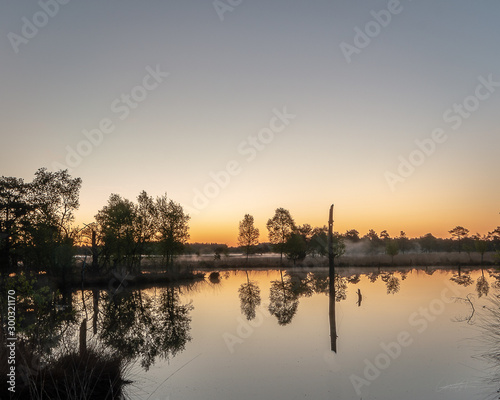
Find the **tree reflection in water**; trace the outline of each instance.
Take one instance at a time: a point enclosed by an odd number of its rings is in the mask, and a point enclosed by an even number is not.
[[[154,296],[146,294],[142,289],[122,294],[109,299],[103,310],[102,327],[99,337],[105,345],[112,348],[127,360],[131,360],[140,357],[141,366],[147,370],[155,361],[157,357],[164,359],[175,356],[178,352],[184,350],[186,343],[192,339],[189,334],[191,320],[190,313],[194,307],[190,304],[181,304],[179,296],[179,288],[175,287],[160,288],[160,294]]]
[[[261,301],[260,293],[260,289],[258,285],[254,282],[249,280],[248,272],[246,272],[247,282],[242,284],[238,290],[239,294],[241,311],[249,321],[254,319],[256,316],[256,307],[260,305]]]
[[[388,272],[383,274],[382,274],[381,278],[382,280],[386,285],[387,290],[387,294],[395,294],[399,292],[400,288],[400,279],[395,276],[393,272]]]
[[[478,296],[479,299],[483,296],[488,296],[489,290],[489,284],[487,280],[484,275],[484,271],[485,270],[481,269],[481,276],[477,279],[476,284],[476,289]]]
[[[458,273],[456,273],[449,279],[452,281],[460,285],[465,287],[469,286],[475,282],[471,279],[470,272],[468,272],[462,273],[461,267],[459,265],[458,269]]]
[[[284,278],[281,270],[280,273],[281,279],[273,281],[271,283],[269,299],[270,303],[268,308],[269,312],[277,318],[278,324],[283,326],[289,324],[292,320],[297,310],[299,302],[298,295],[294,290],[294,285],[289,275]]]

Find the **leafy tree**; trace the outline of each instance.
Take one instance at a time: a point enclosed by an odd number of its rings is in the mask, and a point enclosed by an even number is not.
[[[104,265],[109,265],[115,267],[122,263],[129,267],[137,266],[139,260],[137,256],[136,235],[136,214],[137,210],[134,204],[130,201],[121,197],[117,194],[112,194],[108,200],[108,204],[101,209],[95,217],[97,223],[99,228],[100,238],[103,245],[103,257]]]
[[[21,257],[19,253],[23,236],[23,219],[31,208],[27,202],[27,186],[22,179],[2,176],[0,179],[0,266],[5,267],[17,264],[17,258]]]
[[[404,253],[409,250],[411,246],[410,243],[410,241],[404,231],[400,231],[400,235],[397,239],[398,246],[402,254],[406,254]]]
[[[184,213],[182,206],[172,200],[168,200],[166,195],[158,198],[156,202],[156,206],[158,219],[158,233],[157,235],[164,258],[168,264],[172,264],[175,255],[182,253],[183,248],[190,236],[188,223],[191,217]]]
[[[312,255],[327,256],[328,254],[328,228],[325,226],[321,228],[314,228],[312,234],[309,244],[309,251]]]
[[[399,252],[398,242],[394,239],[389,239],[386,243],[386,253],[391,256],[391,261],[393,265],[394,262],[394,256],[396,256]]]
[[[155,235],[157,231],[158,219],[156,204],[153,198],[144,191],[142,191],[137,198],[137,205],[135,205],[134,232],[134,235],[137,241],[137,250],[140,258],[142,254],[146,253],[145,248],[147,243],[155,239]]]
[[[462,249],[461,244],[462,240],[468,236],[469,230],[460,226],[458,226],[449,231],[453,239],[454,237],[458,242],[458,251],[460,254]]]
[[[48,172],[46,168],[41,168],[35,174],[35,178],[30,185],[30,196],[36,210],[35,220],[39,223],[42,223],[56,227],[59,237],[69,237],[71,232],[71,225],[74,220],[74,212],[79,208],[79,191],[82,183],[81,178],[71,178],[67,170],[62,170],[55,172]]]
[[[420,245],[423,252],[425,252],[429,253],[437,250],[437,244],[438,246],[437,238],[432,235],[431,233],[427,233],[427,234],[423,236],[418,239]]]
[[[306,242],[303,236],[297,233],[292,233],[287,240],[284,247],[284,251],[288,259],[293,260],[294,264],[298,261],[304,260],[306,256],[307,246]]]
[[[74,219],[74,212],[79,208],[79,193],[81,185],[81,178],[71,178],[67,170],[54,172],[50,172],[45,168],[41,168],[35,174],[35,179],[26,186],[26,200],[30,211],[23,216],[23,261],[34,269],[46,268],[53,273],[61,273],[64,280],[66,269],[73,263],[74,247],[74,237],[76,233],[72,226]]]
[[[369,241],[369,245],[370,253],[375,253],[377,252],[379,247],[380,247],[381,240],[376,232],[372,229],[368,230],[370,231],[362,238]]]
[[[360,241],[359,233],[357,230],[353,229],[351,230],[347,230],[345,234],[344,235],[345,239],[355,243]]]
[[[380,234],[380,240],[381,238],[384,242],[390,239],[390,235],[388,234],[387,230],[383,230]]]
[[[340,233],[334,232],[332,236],[333,259],[340,257],[344,254],[345,254],[346,247],[344,241],[344,239]]]
[[[475,249],[481,256],[481,264],[483,264],[484,257],[484,253],[488,250],[488,236],[483,234],[482,238],[478,232],[474,237],[474,243]]]
[[[247,261],[251,250],[255,246],[259,243],[258,239],[260,234],[259,229],[254,227],[254,217],[248,214],[245,214],[244,219],[239,222],[239,229],[238,244],[246,250],[246,255]]]
[[[268,230],[269,239],[270,241],[280,253],[280,261],[282,261],[282,257],[285,249],[285,245],[288,239],[291,235],[295,228],[295,222],[291,216],[289,211],[283,208],[279,208],[275,210],[275,214],[273,218],[269,219],[266,225]]]

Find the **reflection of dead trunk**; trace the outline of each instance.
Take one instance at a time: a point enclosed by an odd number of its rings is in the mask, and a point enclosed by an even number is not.
[[[93,334],[96,335],[97,333],[97,322],[99,310],[99,290],[97,289],[93,289],[92,294],[93,292],[93,319],[92,323],[93,327]]]
[[[80,356],[81,356],[85,355],[87,350],[86,343],[87,324],[87,320],[85,317],[82,322],[80,328]]]
[[[329,263],[330,275],[334,274],[334,262],[333,241],[333,211],[334,205],[332,204],[329,211],[328,236],[328,243]]]
[[[335,305],[336,307],[335,300],[335,293],[334,274],[332,269],[330,269],[329,280],[329,316],[330,328],[331,346],[331,350],[337,353],[337,333],[336,326]]]
[[[360,290],[359,287],[357,292],[358,296],[358,302],[357,300],[358,307],[360,307],[362,302],[362,295]]]

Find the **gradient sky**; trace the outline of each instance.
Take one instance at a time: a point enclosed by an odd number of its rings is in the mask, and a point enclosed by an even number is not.
[[[430,232],[443,238],[451,228],[461,224],[474,232],[487,233],[500,224],[499,127],[500,86],[479,89],[482,100],[471,99],[482,79],[500,82],[500,65],[498,17],[500,9],[499,1],[401,1],[383,28],[372,14],[395,6],[393,1],[243,1],[219,17],[212,1],[91,1],[71,0],[45,19],[41,4],[33,1],[11,1],[3,4],[0,23],[2,141],[0,175],[21,177],[30,182],[37,168],[67,165],[68,146],[74,150],[85,138],[83,131],[98,128],[102,120],[110,119],[114,127],[70,172],[83,179],[77,223],[90,222],[112,192],[134,200],[142,189],[155,197],[164,193],[190,210],[191,240],[235,243],[239,222],[247,212],[254,216],[263,241],[268,239],[265,224],[278,206],[288,208],[298,224],[325,225],[330,203],[336,203],[336,230],[357,229],[363,235],[371,228],[396,235],[403,229],[412,237]],[[415,141],[430,138],[435,129],[442,129],[447,139],[390,190],[386,172],[397,174],[401,158],[407,159],[418,148]],[[249,137],[268,127],[276,111],[285,109],[296,117],[268,143],[262,144],[254,159],[248,162]],[[213,173],[224,170],[232,159],[239,164],[238,173],[201,209],[193,204],[196,190],[203,192]],[[372,29],[370,43],[346,60],[340,44],[355,45],[356,27]],[[148,67],[170,73],[155,89],[140,92]],[[133,91],[147,96],[125,117],[120,97]],[[473,111],[458,124],[454,110],[444,119],[445,111],[466,101]],[[19,41],[27,20],[41,25],[34,37]]]

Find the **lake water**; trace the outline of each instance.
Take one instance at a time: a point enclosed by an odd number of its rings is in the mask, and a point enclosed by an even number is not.
[[[104,343],[114,351],[125,354],[130,362],[125,378],[131,380],[125,391],[130,399],[209,400],[234,399],[311,399],[458,400],[498,398],[500,364],[491,363],[486,356],[499,354],[500,335],[495,270],[373,269],[339,269],[331,286],[327,270],[293,270],[223,271],[216,277],[188,286],[160,287],[122,292],[112,297],[103,291],[84,291],[86,314],[89,320],[88,340]],[[77,316],[82,316],[82,292],[73,294],[80,310]],[[99,306],[99,313],[94,314],[93,304]],[[93,315],[98,315],[93,331]]]

